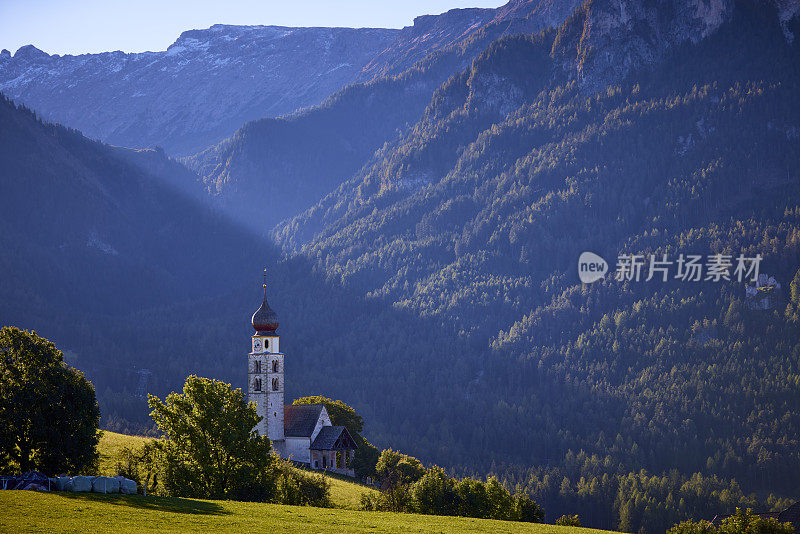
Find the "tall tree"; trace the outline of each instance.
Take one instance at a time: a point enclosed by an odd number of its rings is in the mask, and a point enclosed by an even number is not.
[[[65,472],[77,473],[94,467],[97,461],[98,427],[100,414],[93,386],[82,373],[65,365],[61,351],[51,342],[35,333],[9,326],[0,329],[0,469],[16,469],[26,472],[34,469],[49,474]]]
[[[152,410],[151,415],[165,437],[157,442],[165,492],[170,495],[209,498],[231,498],[259,500],[268,500],[274,492],[274,460],[269,439],[258,435],[254,429],[260,419],[253,405],[247,403],[241,390],[232,388],[228,383],[192,375],[187,378],[182,393],[170,393],[163,402],[151,394],[148,401]]]
[[[426,471],[423,465],[418,459],[387,448],[387,450],[382,451],[376,466],[376,472],[388,499],[389,511],[403,511],[408,504],[410,498],[408,486],[425,476]]]

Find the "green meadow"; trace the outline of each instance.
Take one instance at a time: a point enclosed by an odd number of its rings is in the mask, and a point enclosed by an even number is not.
[[[0,532],[29,533],[54,532],[63,533],[95,531],[135,532],[223,532],[240,533],[248,530],[293,533],[359,533],[366,532],[411,533],[454,533],[461,534],[474,532],[551,534],[587,534],[606,532],[590,529],[481,519],[381,512],[357,511],[361,494],[376,490],[332,476],[327,478],[331,485],[331,498],[335,508],[320,508],[271,504],[205,500],[133,495],[105,495],[86,493],[41,493],[26,491],[0,491]],[[139,448],[148,438],[104,432],[100,441],[100,472],[112,476],[125,448]]]
[[[408,533],[448,533],[461,534],[473,532],[551,534],[592,534],[606,531],[570,527],[467,518],[348,510],[225,501],[80,493],[41,493],[25,491],[0,491],[0,532],[29,533],[54,532],[62,533],[109,532],[153,532],[172,533],[223,532],[238,533],[252,531],[296,533],[329,533],[334,534],[380,532],[403,534]]]

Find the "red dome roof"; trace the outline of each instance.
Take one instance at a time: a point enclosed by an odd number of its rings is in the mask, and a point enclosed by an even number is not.
[[[266,295],[266,284],[264,287],[264,297],[261,305],[252,317],[252,325],[256,332],[265,334],[274,333],[279,326],[278,317],[275,311],[269,306]]]

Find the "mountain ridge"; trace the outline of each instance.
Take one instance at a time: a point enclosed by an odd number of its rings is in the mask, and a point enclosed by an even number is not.
[[[236,220],[257,232],[265,233],[278,222],[308,207],[359,169],[381,145],[396,137],[417,120],[437,88],[455,73],[462,71],[494,41],[504,35],[542,31],[554,21],[567,16],[578,1],[553,2],[549,0],[517,0],[495,10],[477,12],[485,18],[467,32],[445,33],[437,50],[398,74],[382,71],[385,76],[347,86],[319,105],[284,117],[251,121],[240,128],[231,138],[183,160],[194,171],[201,176],[204,186],[217,205]],[[444,15],[430,19],[434,26],[441,25]],[[416,60],[412,52],[412,59],[400,61],[400,66]],[[410,37],[412,43],[416,37],[412,29]]]
[[[392,39],[398,30],[333,28],[287,28],[271,26],[242,26],[216,25],[204,30],[187,30],[164,51],[126,54],[122,52],[60,56],[47,54],[30,45],[21,48],[14,56],[6,55],[0,58],[0,91],[35,108],[46,118],[80,129],[90,136],[114,144],[137,148],[163,147],[172,154],[189,153],[199,150],[229,135],[246,120],[289,113],[301,107],[316,104],[336,90],[350,82],[369,58]]]
[[[236,129],[249,120],[280,116],[317,104],[345,86],[403,72],[433,52],[450,46],[474,25],[473,16],[479,13],[478,24],[491,21],[496,14],[514,10],[453,9],[443,14],[418,17],[412,26],[401,29],[213,25],[207,29],[185,30],[166,50],[137,53],[112,52],[76,55],[48,54],[31,45],[21,46],[15,54],[0,51],[0,90],[10,97],[36,108],[45,118],[77,128],[89,136],[114,144],[135,148],[161,146],[172,155],[188,155],[204,149],[233,134]],[[529,0],[539,5],[553,0]]]

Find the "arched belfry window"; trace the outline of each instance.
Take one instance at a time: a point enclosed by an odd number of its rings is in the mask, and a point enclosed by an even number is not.
[[[261,385],[262,387],[261,379],[259,378],[255,378],[253,383],[253,387],[254,391],[261,391]]]
[[[272,383],[272,387],[273,391],[278,391],[279,387],[279,382],[278,378],[273,378]]]
[[[261,373],[261,361],[257,361],[259,360],[255,361],[255,373]]]
[[[279,368],[278,360],[273,360],[272,365],[272,372],[278,372]]]

